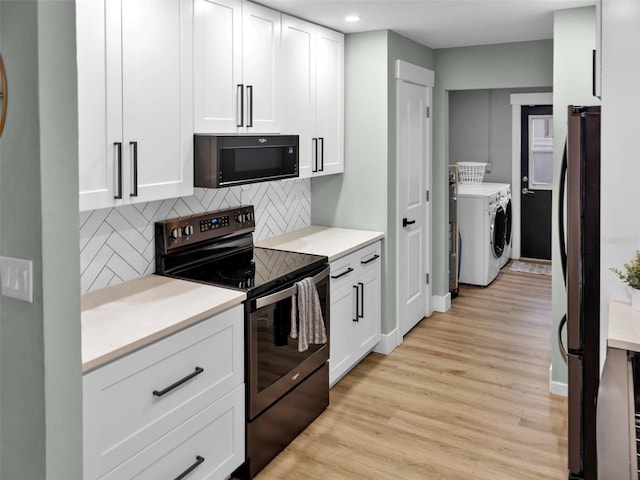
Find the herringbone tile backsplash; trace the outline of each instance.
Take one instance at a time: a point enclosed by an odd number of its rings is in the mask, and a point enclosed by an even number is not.
[[[256,228],[253,239],[260,240],[310,225],[311,209],[310,179],[267,182],[221,189],[196,189],[193,196],[80,213],[80,239],[81,289],[84,293],[140,277],[155,271],[154,221],[161,220],[244,204],[254,204],[256,214]]]

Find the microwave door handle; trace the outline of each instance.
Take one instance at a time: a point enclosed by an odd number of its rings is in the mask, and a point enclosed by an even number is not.
[[[286,289],[257,299],[256,300],[256,310],[264,307],[278,302],[287,298],[291,297],[297,293],[297,287],[294,285]],[[330,273],[330,269],[326,268],[321,272],[313,277],[312,278],[316,284],[325,279]]]

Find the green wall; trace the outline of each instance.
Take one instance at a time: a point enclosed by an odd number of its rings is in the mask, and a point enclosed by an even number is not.
[[[383,243],[382,334],[390,333],[397,325],[395,314],[396,305],[395,210],[395,60],[401,59],[433,70],[433,50],[405,38],[393,32],[387,30],[345,35],[345,174],[322,177],[312,179],[312,223],[318,225],[381,231],[386,235]]]
[[[448,290],[448,213],[447,190],[449,155],[448,149],[449,135],[448,131],[449,119],[449,91],[461,90],[536,87],[551,87],[553,80],[553,42],[549,40],[445,49],[435,50],[435,59],[436,85],[434,90],[433,151],[433,279],[433,295],[444,295]]]
[[[553,93],[554,114],[554,186],[558,186],[563,150],[567,132],[567,105],[599,105],[599,100],[592,95],[592,51],[595,47],[595,7],[582,8],[556,11],[554,15],[554,85]],[[552,302],[553,315],[552,334],[552,382],[559,384],[567,384],[567,369],[558,349],[555,333],[562,317],[566,312],[566,293],[562,273],[559,248],[557,222],[558,200],[558,189],[554,187],[552,214],[552,283],[553,287]]]
[[[0,478],[27,480],[82,479],[82,400],[81,381],[77,167],[77,116],[76,112],[74,3],[70,1],[1,0],[0,5],[0,38],[8,79],[8,116],[5,130],[0,141],[0,255],[33,259],[34,303],[28,303],[5,297],[0,300],[0,433]]]

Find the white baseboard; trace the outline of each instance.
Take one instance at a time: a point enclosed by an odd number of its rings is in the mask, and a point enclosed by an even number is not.
[[[553,378],[552,373],[552,365],[550,365],[549,370],[549,389],[550,393],[561,396],[568,397],[568,385],[565,383],[554,381],[551,379]]]
[[[432,302],[433,310],[439,312],[443,313],[448,311],[451,307],[451,295],[449,291],[445,296],[432,295]]]
[[[386,355],[390,354],[398,345],[398,329],[396,328],[387,334],[383,334],[380,340],[373,350],[374,352],[379,353]]]

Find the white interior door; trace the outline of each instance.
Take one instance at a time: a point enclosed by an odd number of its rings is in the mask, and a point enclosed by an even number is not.
[[[398,175],[397,179],[398,219],[398,268],[397,272],[398,292],[398,318],[400,335],[404,335],[429,313],[430,290],[427,276],[430,263],[431,237],[430,230],[430,213],[427,201],[430,169],[430,116],[431,86],[415,83],[397,76],[397,154]],[[412,66],[426,72],[430,71],[418,67]]]

